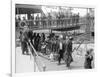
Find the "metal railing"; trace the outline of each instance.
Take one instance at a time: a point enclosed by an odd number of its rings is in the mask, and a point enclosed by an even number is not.
[[[42,61],[41,59],[40,61],[40,57],[37,52],[33,46],[29,40],[29,43],[32,49],[31,50],[31,56],[33,56],[34,60],[34,72],[38,71],[36,69],[37,67],[40,72],[41,72],[46,70],[46,66]],[[33,50],[33,54],[32,52]]]
[[[75,17],[74,19],[73,17],[68,17],[68,18],[60,18],[59,20],[58,18],[52,18],[52,19],[46,18],[46,19],[32,20],[31,18],[30,20],[25,20],[28,26],[32,28],[33,27],[33,28],[70,27],[70,26],[87,25],[87,22],[88,20],[91,20],[92,22],[94,22],[94,17],[89,17],[89,18],[88,17]],[[18,24],[20,21],[16,21]],[[91,22],[88,22],[91,23]],[[19,24],[18,25],[19,25]]]

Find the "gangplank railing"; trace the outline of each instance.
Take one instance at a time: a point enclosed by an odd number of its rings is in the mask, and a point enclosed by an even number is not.
[[[33,45],[32,45],[30,41],[29,42],[31,49],[31,56],[33,56],[34,60],[34,72],[36,72],[38,68],[38,72],[39,70],[41,72],[46,70],[46,66],[42,61],[39,56]],[[32,52],[33,52],[33,53],[32,54]]]

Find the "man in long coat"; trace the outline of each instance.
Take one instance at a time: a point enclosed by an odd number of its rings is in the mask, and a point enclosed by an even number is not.
[[[73,50],[72,52],[72,42],[73,38],[69,38],[69,41],[68,39],[66,46],[65,44],[65,48],[64,59],[67,67],[69,67],[71,62],[73,61],[72,54]]]
[[[58,55],[59,53],[58,61],[58,65],[60,65],[61,59],[65,58],[64,57],[64,54],[65,50],[64,41],[61,39],[59,43],[59,50]]]

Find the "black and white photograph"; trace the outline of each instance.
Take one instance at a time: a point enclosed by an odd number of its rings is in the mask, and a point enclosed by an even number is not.
[[[66,6],[49,5],[45,5],[25,4],[16,3],[15,6],[15,31],[15,73],[42,72],[54,71],[81,70],[86,69],[84,70],[90,69],[94,69],[95,67],[95,53],[94,49],[95,39],[95,29],[94,31],[95,23],[95,8],[83,7],[78,7]]]

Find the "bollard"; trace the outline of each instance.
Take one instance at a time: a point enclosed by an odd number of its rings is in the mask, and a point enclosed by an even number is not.
[[[43,71],[46,71],[46,67],[47,66],[43,65]]]

